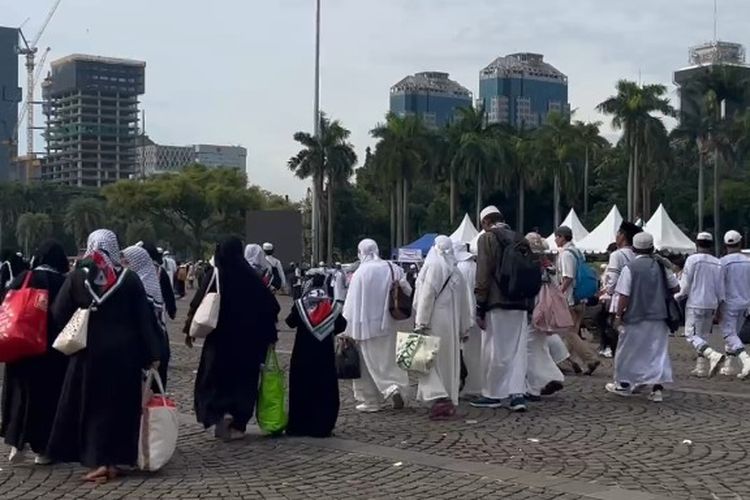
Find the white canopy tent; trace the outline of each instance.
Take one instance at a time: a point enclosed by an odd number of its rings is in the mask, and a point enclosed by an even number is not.
[[[454,242],[459,243],[470,243],[478,236],[479,232],[473,224],[468,214],[465,214],[464,218],[456,230],[450,235],[450,239]]]
[[[574,209],[571,209],[561,225],[571,228],[573,235],[573,242],[577,244],[577,242],[584,239],[590,232],[583,226]],[[555,240],[554,231],[546,240],[549,246],[549,249],[553,251],[558,249]]]
[[[609,245],[615,241],[615,236],[623,221],[623,218],[615,204],[603,221],[587,236],[581,240],[575,243],[576,247],[585,253],[605,253]]]
[[[679,254],[692,253],[696,252],[696,245],[688,236],[684,234],[672,220],[661,203],[653,215],[644,226],[644,230],[653,236],[655,249],[659,251],[666,251]]]

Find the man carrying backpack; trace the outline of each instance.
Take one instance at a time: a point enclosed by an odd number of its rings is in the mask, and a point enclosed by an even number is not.
[[[527,365],[528,312],[541,286],[541,272],[527,241],[509,228],[499,210],[493,206],[487,206],[480,214],[481,224],[485,232],[477,242],[478,254],[475,291],[477,312],[477,324],[482,331],[481,369],[484,377],[481,398],[472,402],[472,406],[479,408],[501,408],[503,399],[510,398],[510,409],[517,412],[526,410],[525,390]]]
[[[585,308],[585,302],[596,294],[598,287],[598,282],[595,272],[586,263],[581,251],[576,248],[572,241],[573,236],[571,228],[561,225],[555,232],[555,242],[559,249],[558,258],[558,276],[561,276],[561,291],[567,297],[574,323],[573,328],[561,336],[571,354],[572,359],[576,358],[586,366],[585,375],[592,375],[600,364],[595,351],[592,346],[583,341],[579,335]]]

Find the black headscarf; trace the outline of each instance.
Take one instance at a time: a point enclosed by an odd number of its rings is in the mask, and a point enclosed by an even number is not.
[[[643,232],[642,228],[631,222],[627,221],[623,221],[619,229],[620,232],[624,234],[629,244],[633,245],[632,244],[633,239],[636,234]]]
[[[161,253],[157,249],[157,248],[153,242],[143,242],[139,245],[146,250],[153,261],[159,265],[162,265],[163,261],[163,257]]]
[[[44,265],[53,269],[59,273],[64,274],[69,271],[69,261],[63,248],[56,240],[48,240],[41,245],[40,245],[33,257],[33,265],[36,267]]]

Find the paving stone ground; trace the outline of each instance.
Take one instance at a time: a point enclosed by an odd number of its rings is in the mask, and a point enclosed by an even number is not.
[[[565,391],[532,406],[528,414],[513,414],[504,409],[479,411],[462,402],[457,421],[429,422],[426,409],[413,404],[403,411],[387,410],[377,414],[357,414],[349,384],[341,383],[342,406],[335,437],[327,440],[270,438],[253,431],[245,441],[227,444],[218,442],[193,421],[192,386],[201,350],[184,348],[179,332],[188,301],[181,300],[179,320],[171,324],[173,358],[170,369],[169,391],[178,403],[181,414],[181,433],[176,456],[165,469],[155,474],[134,473],[106,485],[94,486],[80,482],[84,470],[74,465],[35,466],[30,463],[12,467],[0,460],[0,499],[73,498],[411,498],[626,499],[672,498],[683,499],[750,499],[750,482],[746,481],[750,450],[750,383],[719,377],[707,381],[689,378],[694,356],[683,339],[673,338],[670,345],[676,382],[660,405],[647,402],[645,395],[624,399],[604,392],[603,385],[611,378],[611,363],[608,359],[592,377],[568,377]],[[288,365],[294,333],[282,330],[278,347],[283,365]],[[290,301],[282,296],[282,309],[289,311]],[[7,453],[7,447],[0,445],[0,453]]]

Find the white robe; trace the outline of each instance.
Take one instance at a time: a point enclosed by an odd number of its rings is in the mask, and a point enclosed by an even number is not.
[[[358,342],[358,346],[361,371],[361,379],[353,379],[353,389],[354,397],[357,402],[376,406],[381,404],[398,392],[404,399],[408,398],[409,385],[408,374],[397,366],[395,361],[396,341],[395,330],[392,335],[381,336]]]
[[[418,283],[415,296],[416,324],[429,326],[430,334],[440,338],[440,348],[436,359],[429,373],[418,378],[417,400],[428,402],[448,397],[454,404],[458,406],[460,377],[460,336],[470,328],[472,320],[471,302],[467,286],[461,273],[454,270],[444,288],[445,282],[435,283],[431,281],[431,273],[427,273],[423,282]]]
[[[549,343],[549,337],[545,334],[533,330],[529,332],[527,344],[528,352],[528,365],[526,378],[527,384],[527,393],[538,396],[541,390],[550,382],[554,381],[563,382],[565,377],[558,367],[551,354]]]
[[[467,376],[465,381],[465,385],[462,392],[466,395],[480,395],[482,390],[483,380],[481,366],[482,333],[475,323],[475,300],[474,289],[476,281],[476,262],[473,260],[458,261],[457,267],[464,277],[470,295],[472,315],[472,325],[462,345],[462,350],[464,362],[467,370]]]
[[[624,383],[628,383],[633,387],[645,385],[664,384],[673,382],[671,363],[668,352],[669,342],[669,329],[664,321],[644,321],[625,325],[624,332],[620,335],[614,361],[614,381]]]
[[[514,395],[523,395],[526,390],[526,375],[528,362],[527,345],[528,327],[527,312],[522,310],[513,310],[493,309],[486,314],[487,329],[482,333],[482,370],[484,374],[484,382],[482,393],[484,397],[496,399],[504,399]]]
[[[564,342],[558,334],[548,335],[547,342],[550,354],[554,362],[558,364],[570,357],[570,354]]]

